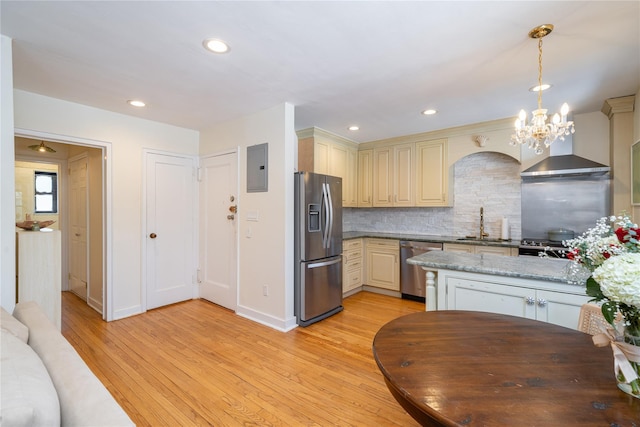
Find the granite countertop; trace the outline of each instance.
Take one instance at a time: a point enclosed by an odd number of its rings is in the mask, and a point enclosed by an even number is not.
[[[387,233],[363,231],[352,231],[343,233],[343,239],[346,240],[365,237],[372,238],[394,239],[399,240],[417,241],[439,243],[452,243],[472,245],[494,246],[516,248],[520,245],[520,240],[460,240],[462,237],[447,236],[427,235],[392,233]]]
[[[441,251],[432,251],[408,259],[407,263],[434,269],[442,269],[503,276],[567,283],[567,275],[565,269],[569,261],[563,259],[532,257],[534,256],[515,257],[487,254],[469,254]]]

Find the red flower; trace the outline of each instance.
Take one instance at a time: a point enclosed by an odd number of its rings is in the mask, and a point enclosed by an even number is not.
[[[640,233],[640,229],[636,228],[625,229],[621,227],[617,229],[616,228],[615,233],[621,243],[627,243],[629,240],[631,236],[630,235],[630,231],[632,232],[633,236],[637,238],[637,237]]]
[[[615,230],[615,233],[618,238],[619,241],[623,243],[625,242],[625,239],[628,234],[628,231],[622,228],[619,228]]]

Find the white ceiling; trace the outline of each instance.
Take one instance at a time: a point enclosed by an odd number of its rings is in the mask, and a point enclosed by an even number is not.
[[[125,114],[198,130],[288,101],[296,106],[296,130],[315,126],[361,142],[516,116],[520,109],[534,110],[537,96],[527,90],[537,82],[537,42],[526,35],[535,25],[554,23],[556,30],[544,39],[543,80],[555,85],[543,94],[543,106],[554,113],[565,100],[576,114],[601,110],[604,99],[635,94],[640,87],[640,1],[442,1],[348,1],[251,2],[245,1],[72,1],[0,1],[1,33],[13,38],[15,88]],[[217,56],[204,50],[201,41],[214,36],[230,43],[231,53]],[[149,106],[137,110],[125,103],[132,98],[142,98]],[[428,106],[440,110],[436,116],[425,117],[419,113]],[[357,133],[346,130],[352,123],[362,127]]]

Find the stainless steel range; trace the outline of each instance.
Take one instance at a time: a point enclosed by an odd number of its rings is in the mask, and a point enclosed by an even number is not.
[[[566,258],[566,254],[567,248],[561,244],[562,242],[547,240],[525,239],[520,241],[519,252],[519,256],[540,256],[540,254],[546,252],[550,257]]]

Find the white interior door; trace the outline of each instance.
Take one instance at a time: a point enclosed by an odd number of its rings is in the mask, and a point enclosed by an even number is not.
[[[69,245],[69,290],[87,302],[88,294],[88,261],[89,257],[87,241],[88,231],[88,163],[86,155],[69,161],[69,233],[68,237]]]
[[[195,296],[195,246],[194,232],[195,228],[196,194],[194,159],[190,157],[184,157],[161,154],[146,153],[146,234],[145,238],[146,260],[146,308],[150,309],[190,299]]]
[[[200,286],[200,297],[235,311],[237,307],[237,225],[238,216],[236,212],[237,202],[237,153],[201,158],[200,199],[200,272],[199,276]]]

